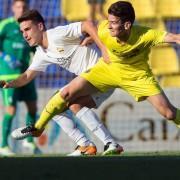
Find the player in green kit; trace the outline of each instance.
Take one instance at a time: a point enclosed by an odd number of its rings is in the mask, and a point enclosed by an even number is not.
[[[12,5],[12,9],[14,16],[1,21],[0,26],[0,79],[8,81],[12,80],[18,77],[21,73],[25,71],[29,65],[30,58],[30,54],[33,49],[29,47],[29,46],[25,41],[20,30],[19,23],[18,25],[17,19],[23,14],[26,9],[26,4],[25,0],[14,0]],[[34,82],[31,83],[21,88],[15,89],[14,88],[8,89],[2,89],[3,103],[5,107],[5,112],[2,124],[2,139],[0,151],[0,155],[4,155],[6,156],[14,154],[9,147],[8,141],[8,137],[10,133],[12,121],[15,115],[16,111],[16,105],[17,101],[25,101],[28,113],[27,112],[26,123],[27,125],[34,124],[36,116],[37,106],[36,104],[37,96]],[[36,148],[32,137],[28,137],[23,143],[24,147],[25,147],[33,153]]]

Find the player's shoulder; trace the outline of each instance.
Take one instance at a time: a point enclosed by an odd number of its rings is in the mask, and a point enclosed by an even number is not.
[[[158,29],[153,28],[146,26],[137,25],[133,25],[132,30],[133,28],[134,33],[139,34],[149,35],[153,34],[157,32],[165,32]]]
[[[60,36],[64,36],[65,32],[66,34],[69,28],[73,28],[74,25],[75,27],[75,23],[71,23],[69,24],[57,26],[53,28],[49,29],[46,31],[49,36],[53,37],[57,35]]]
[[[81,26],[81,22],[74,22],[72,23],[71,23],[63,25],[57,26],[48,30],[49,31],[54,32],[52,31],[57,32],[55,31],[59,32],[57,31],[63,31],[68,29],[69,28],[75,28],[79,26]]]
[[[12,17],[7,18],[2,20],[1,19],[0,26],[1,29],[9,25],[10,24],[15,22],[15,19]]]
[[[134,25],[133,24],[132,29],[134,32],[134,33],[139,34],[144,34],[149,32],[152,28],[146,26],[138,25]]]

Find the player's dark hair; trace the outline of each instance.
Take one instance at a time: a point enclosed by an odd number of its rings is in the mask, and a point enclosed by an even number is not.
[[[25,0],[13,0],[13,2],[11,3],[15,4],[15,3],[20,1],[21,2],[27,3],[27,1]]]
[[[123,1],[119,1],[114,3],[109,7],[108,12],[108,13],[115,16],[120,17],[120,18],[123,23],[127,21],[130,21],[132,25],[134,23],[135,17],[135,12],[133,7],[131,3],[129,2]]]
[[[19,18],[18,19],[19,24],[20,23],[24,21],[30,20],[34,22],[35,23],[42,23],[44,26],[45,29],[45,22],[43,18],[39,12],[37,10],[33,9],[32,10],[28,10],[24,12],[22,16]]]

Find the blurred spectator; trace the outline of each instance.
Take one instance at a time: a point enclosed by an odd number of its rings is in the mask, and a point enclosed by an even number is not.
[[[12,11],[15,16],[2,20],[0,24],[0,79],[9,81],[15,79],[20,74],[26,70],[29,65],[30,57],[30,53],[33,51],[25,41],[20,30],[17,20],[22,14],[26,9],[26,4],[25,0],[13,0],[12,7]],[[36,99],[37,101],[37,96],[34,81],[25,86],[21,88],[15,89],[2,89],[3,103],[5,108],[5,112],[2,124],[2,139],[0,151],[0,155],[9,156],[14,154],[9,147],[8,138],[10,133],[12,121],[15,115],[16,111],[16,105],[17,101],[25,101],[28,113],[26,119],[26,124],[34,124],[36,116],[37,106]],[[23,142],[24,147],[29,151],[33,153],[37,149],[34,143],[32,137],[28,137],[26,141]]]
[[[99,16],[101,20],[102,19],[106,19],[106,16],[103,10],[103,6],[105,2],[105,0],[88,0],[88,3],[90,7],[89,20],[93,21],[94,23],[96,20],[96,16]]]

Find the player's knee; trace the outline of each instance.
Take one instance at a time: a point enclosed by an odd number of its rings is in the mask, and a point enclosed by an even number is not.
[[[16,107],[14,106],[10,106],[6,107],[6,113],[7,113],[13,116],[14,114],[15,116],[16,111]]]
[[[71,104],[69,107],[69,108],[75,115],[79,110],[80,112],[81,107],[82,108],[80,104]]]
[[[70,88],[67,87],[63,88],[60,92],[62,98],[67,101],[71,98],[71,93],[70,95],[69,89]]]
[[[174,120],[176,117],[176,113],[171,110],[168,110],[164,113],[164,117],[169,120]]]

